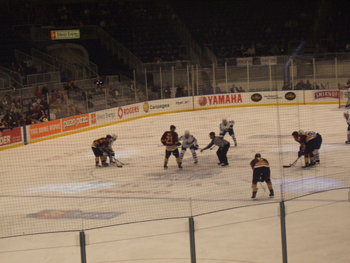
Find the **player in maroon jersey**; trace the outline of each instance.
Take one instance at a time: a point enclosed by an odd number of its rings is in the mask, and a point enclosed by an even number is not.
[[[311,134],[300,134],[296,131],[295,130],[292,134],[294,140],[300,143],[300,148],[298,153],[298,157],[300,157],[304,155],[305,162],[305,166],[302,166],[302,168],[314,167],[315,164],[313,152],[315,148],[316,140],[315,141],[315,136]]]
[[[252,196],[251,198],[255,199],[258,190],[257,185],[258,182],[266,182],[269,190],[270,192],[269,196],[272,198],[274,197],[274,191],[272,187],[272,183],[270,177],[270,170],[268,161],[264,158],[261,158],[261,156],[259,153],[255,154],[255,158],[252,160],[250,164],[253,170],[253,176],[252,185],[253,191]]]
[[[92,145],[92,149],[94,153],[95,157],[96,167],[100,167],[99,163],[99,159],[101,159],[102,165],[103,166],[108,166],[108,163],[106,163],[106,157],[107,155],[104,149],[106,149],[112,139],[112,137],[111,135],[107,135],[107,136],[93,141]]]
[[[165,158],[164,163],[164,169],[168,168],[167,164],[170,156],[172,153],[176,158],[176,160],[178,164],[179,169],[182,169],[182,165],[177,146],[181,145],[178,140],[178,135],[175,131],[176,127],[173,125],[170,126],[170,131],[167,131],[162,135],[161,140],[162,144],[166,146]]]

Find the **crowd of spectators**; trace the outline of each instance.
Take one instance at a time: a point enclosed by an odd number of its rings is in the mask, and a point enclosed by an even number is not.
[[[320,89],[320,86],[316,83],[309,83],[311,82],[309,80],[306,80],[305,84],[303,80],[299,80],[299,81],[293,88],[293,85],[291,84],[285,84],[282,88],[282,90],[316,90]]]
[[[35,92],[34,97],[29,101],[28,105],[24,106],[20,96],[15,89],[11,91],[8,91],[1,101],[0,109],[2,117],[0,125],[0,129],[13,129],[13,128],[40,122],[48,121],[48,104],[46,101],[45,96],[42,95],[42,91],[36,89]]]

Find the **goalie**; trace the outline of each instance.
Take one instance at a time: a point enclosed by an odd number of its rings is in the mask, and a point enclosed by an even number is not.
[[[198,151],[198,146],[196,138],[192,135],[190,133],[187,129],[183,137],[182,135],[179,139],[179,141],[183,140],[182,144],[180,156],[181,162],[182,162],[184,155],[187,149],[189,148],[192,154],[194,160],[194,164],[198,164],[198,160],[196,152],[197,149]]]

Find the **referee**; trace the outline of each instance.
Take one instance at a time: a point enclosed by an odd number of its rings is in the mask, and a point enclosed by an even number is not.
[[[227,159],[227,153],[230,147],[230,143],[224,139],[220,137],[215,136],[215,134],[214,132],[210,132],[209,136],[212,141],[208,144],[205,148],[201,149],[201,152],[212,147],[214,145],[218,146],[219,148],[216,153],[218,153],[217,154],[219,161],[218,165],[223,166],[227,166],[229,165]]]

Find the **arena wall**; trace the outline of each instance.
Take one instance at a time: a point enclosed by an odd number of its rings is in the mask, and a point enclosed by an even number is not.
[[[339,90],[293,90],[291,91],[279,91],[232,93],[227,93],[215,95],[209,95],[195,96],[157,100],[133,104],[70,117],[62,119],[30,125],[9,130],[5,130],[0,133],[0,150],[3,150],[49,139],[55,138],[119,123],[146,117],[186,111],[203,110],[219,108],[240,107],[272,106],[295,105],[330,104],[338,104]]]

